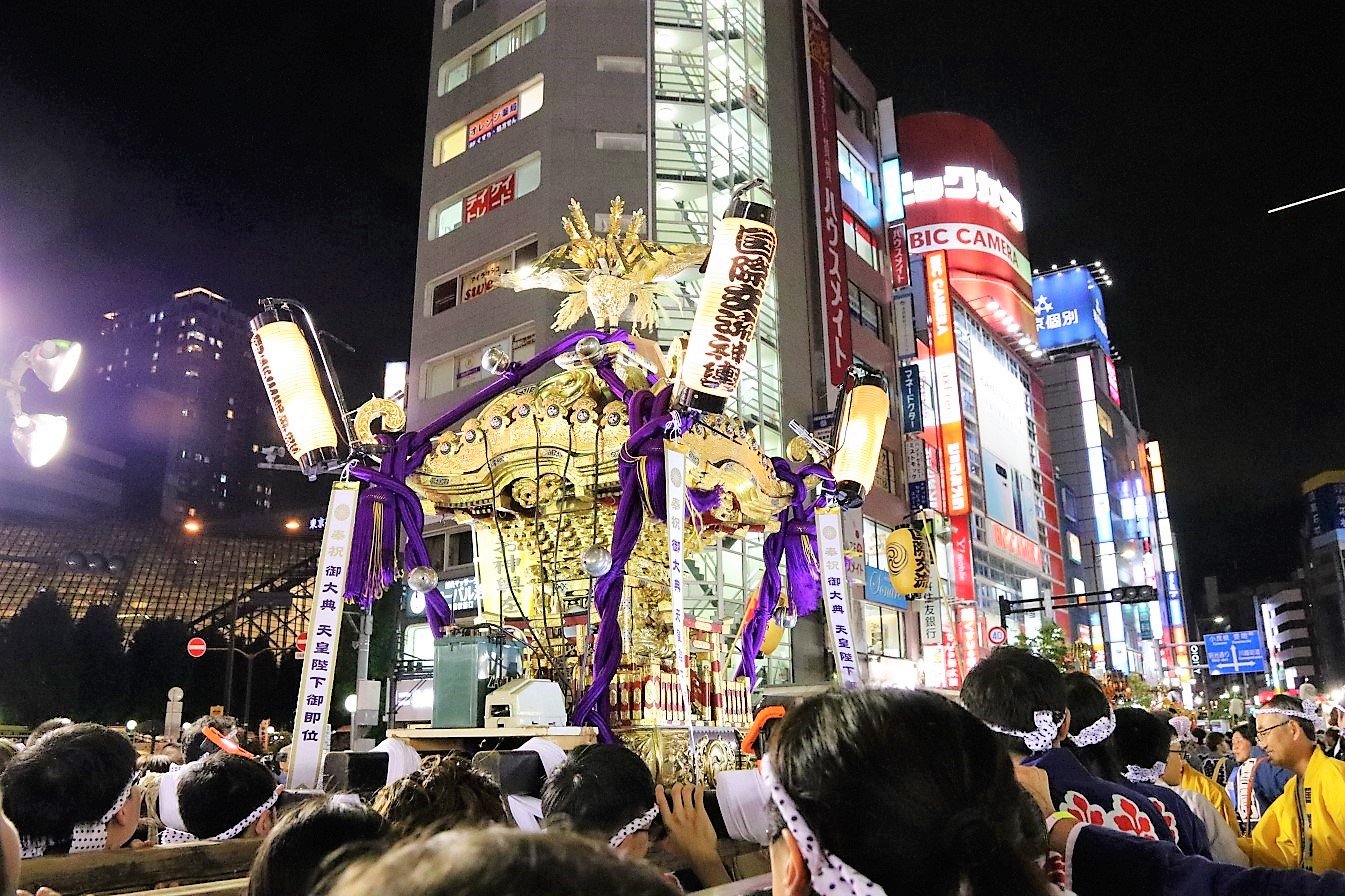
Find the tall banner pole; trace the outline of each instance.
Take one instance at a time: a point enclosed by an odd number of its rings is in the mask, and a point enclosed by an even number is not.
[[[668,445],[664,452],[670,587],[675,658],[683,708],[683,720],[688,729],[690,743],[694,753],[694,740],[691,732],[693,719],[687,649],[683,585],[684,581],[684,547],[686,502],[685,453]]]
[[[846,573],[841,508],[831,503],[816,511],[815,517],[824,601],[831,638],[831,645],[842,685],[848,689],[860,685],[853,629],[851,624],[848,587]]]
[[[315,789],[322,787],[320,779],[325,745],[323,736],[328,722],[337,651],[340,637],[342,605],[359,488],[359,482],[339,481],[333,484],[315,579],[315,588],[308,619],[308,637],[303,659],[299,696],[293,729],[294,735],[287,787]]]

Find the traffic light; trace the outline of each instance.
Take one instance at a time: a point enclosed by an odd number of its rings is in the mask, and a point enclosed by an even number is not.
[[[1158,599],[1156,589],[1150,586],[1123,586],[1110,589],[1109,593],[1112,600],[1127,604],[1144,603]]]

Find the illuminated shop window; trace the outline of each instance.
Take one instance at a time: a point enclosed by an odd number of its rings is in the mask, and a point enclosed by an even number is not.
[[[448,61],[439,70],[438,94],[442,96],[545,33],[546,15],[544,8],[540,8],[500,30],[472,48]]]
[[[498,255],[483,261],[475,262],[430,285],[429,289],[427,315],[438,314],[480,297],[494,290],[499,277],[504,271],[513,270],[536,260],[538,253],[538,242],[533,239],[515,249],[503,251]]]
[[[486,379],[492,376],[480,366],[483,353],[493,347],[498,347],[507,352],[514,362],[527,361],[536,355],[536,328],[530,323],[524,327],[477,343],[468,348],[438,357],[426,362],[422,368],[422,392],[424,398],[432,398]]]
[[[878,270],[878,245],[876,240],[863,224],[855,219],[849,211],[844,211],[843,216],[843,221],[845,241],[848,247],[873,268]]]
[[[861,194],[876,206],[879,202],[873,176],[858,155],[853,152],[842,137],[838,134],[837,144],[838,148],[838,166],[840,174],[845,179]]]

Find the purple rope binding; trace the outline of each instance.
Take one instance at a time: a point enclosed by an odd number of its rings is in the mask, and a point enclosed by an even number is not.
[[[794,495],[790,505],[778,515],[779,529],[766,537],[763,547],[764,574],[753,616],[744,621],[741,637],[742,657],[737,675],[748,678],[754,688],[756,684],[756,660],[782,589],[779,565],[783,556],[788,587],[789,608],[798,616],[808,615],[819,605],[821,594],[820,572],[815,562],[817,548],[814,514],[822,499],[810,502],[804,478],[810,475],[822,478],[825,487],[834,487],[834,479],[827,469],[819,465],[805,465],[796,473],[783,458],[772,458],[777,476],[794,488]]]

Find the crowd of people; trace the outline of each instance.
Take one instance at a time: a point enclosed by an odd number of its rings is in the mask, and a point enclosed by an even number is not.
[[[889,689],[830,690],[773,713],[754,748],[755,768],[721,774],[715,800],[697,786],[659,787],[642,759],[620,744],[593,744],[564,753],[548,742],[533,745],[543,770],[536,793],[519,792],[464,755],[431,756],[411,765],[372,795],[291,792],[268,768],[235,746],[227,720],[202,719],[186,735],[180,755],[140,757],[121,732],[57,719],[6,760],[0,756],[0,893],[14,893],[21,857],[252,837],[261,841],[247,882],[250,896],[301,894],[416,896],[548,896],[561,893],[670,894],[729,882],[719,845],[725,836],[757,841],[769,857],[772,893],[782,896],[894,896],[905,893],[945,896],[1165,894],[1345,893],[1345,766],[1316,741],[1318,718],[1296,698],[1279,694],[1228,739],[1226,786],[1208,777],[1191,749],[1195,732],[1168,714],[1111,705],[1094,678],[1061,674],[1049,661],[1017,648],[1001,648],[967,674],[958,703],[932,692]]]

